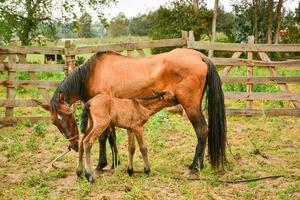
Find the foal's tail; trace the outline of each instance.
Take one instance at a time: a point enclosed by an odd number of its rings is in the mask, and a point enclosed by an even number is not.
[[[217,168],[221,165],[223,167],[224,162],[226,159],[226,154],[225,150],[226,144],[226,121],[224,101],[224,95],[221,87],[222,83],[215,66],[209,58],[203,58],[204,62],[208,65],[208,73],[206,79],[206,85],[208,105],[208,147],[209,159],[211,164],[213,168]]]
[[[88,127],[88,121],[89,107],[87,103],[84,105],[83,111],[81,117],[81,131],[82,133],[86,133],[87,125]]]

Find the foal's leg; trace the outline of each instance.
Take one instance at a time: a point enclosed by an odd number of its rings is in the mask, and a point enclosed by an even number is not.
[[[94,180],[92,176],[91,169],[90,160],[91,154],[90,156],[92,146],[96,140],[108,126],[108,123],[103,123],[95,126],[88,135],[84,138],[83,143],[84,150],[86,158],[85,159],[85,175],[88,181],[92,183]]]
[[[135,151],[135,140],[134,136],[135,137],[133,132],[129,130],[127,131],[128,133],[128,164],[127,171],[130,177],[133,173],[133,158]]]
[[[113,169],[119,165],[121,163],[118,160],[118,151],[116,141],[116,137],[115,128],[114,126],[110,126],[109,128],[110,132],[109,130],[109,136],[108,138],[110,145],[112,153],[112,166],[111,168]]]
[[[78,166],[77,167],[76,173],[78,177],[81,177],[83,168],[83,155],[84,151],[83,146],[83,140],[85,136],[81,136],[83,137],[80,137],[79,141],[79,145],[77,146],[79,146],[78,150],[79,154]]]
[[[144,162],[144,171],[146,174],[150,174],[151,170],[150,165],[148,158],[148,152],[147,147],[144,141],[143,130],[143,128],[142,128],[138,130],[134,130],[134,133],[137,139]]]

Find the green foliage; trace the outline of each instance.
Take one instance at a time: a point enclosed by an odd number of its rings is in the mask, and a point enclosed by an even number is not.
[[[175,0],[168,6],[162,6],[157,10],[150,14],[150,19],[155,22],[153,27],[151,28],[150,35],[151,39],[157,39],[176,38],[181,37],[181,30],[193,30],[195,34],[196,40],[200,39],[204,36],[209,36],[211,29],[212,12],[205,7],[201,7],[198,12],[194,13],[192,2],[185,0],[183,1]]]
[[[108,28],[109,34],[110,36],[115,37],[121,36],[124,35],[128,35],[129,31],[128,29],[129,21],[124,14],[125,13],[119,13],[116,17],[112,18],[112,19],[110,23]]]
[[[78,37],[84,38],[88,38],[92,37],[91,27],[92,19],[91,15],[86,12],[79,18],[78,23]]]
[[[85,62],[86,59],[82,56],[77,56],[75,60],[76,66],[80,66],[81,65]]]
[[[145,14],[140,14],[130,19],[129,26],[129,33],[132,35],[142,36],[146,36],[149,34],[150,30],[152,27],[154,23],[149,17],[149,15]]]

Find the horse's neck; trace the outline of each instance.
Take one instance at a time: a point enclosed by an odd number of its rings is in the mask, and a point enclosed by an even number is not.
[[[166,103],[158,98],[154,98],[156,99],[137,99],[137,100],[141,105],[149,110],[149,114],[152,115],[159,111],[166,106]]]

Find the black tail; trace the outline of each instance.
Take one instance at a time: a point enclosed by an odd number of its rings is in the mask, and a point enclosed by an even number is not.
[[[88,120],[89,108],[88,104],[85,104],[83,110],[81,117],[81,131],[82,133],[86,133],[86,131],[88,124]]]
[[[204,60],[208,67],[208,72],[206,80],[206,85],[208,105],[208,150],[210,162],[213,168],[217,168],[221,165],[223,167],[224,162],[226,159],[226,154],[225,150],[226,144],[226,120],[224,100],[224,95],[221,87],[222,83],[215,66],[207,57]]]

